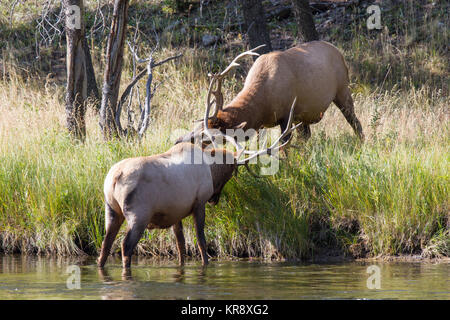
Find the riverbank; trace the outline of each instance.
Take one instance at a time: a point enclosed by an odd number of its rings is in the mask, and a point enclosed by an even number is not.
[[[217,258],[254,257],[270,260],[306,260],[326,252],[351,258],[405,255],[420,255],[427,258],[450,256],[449,160],[449,115],[447,34],[442,32],[435,19],[442,19],[446,16],[442,8],[433,8],[429,16],[417,20],[412,8],[406,7],[408,14],[403,26],[393,34],[394,18],[385,17],[385,23],[392,23],[387,31],[370,33],[356,20],[343,34],[339,34],[339,24],[322,32],[342,51],[349,65],[356,112],[367,138],[364,144],[359,144],[347,122],[335,106],[331,106],[320,123],[312,127],[312,137],[306,144],[293,140],[300,149],[290,149],[288,158],[281,160],[278,174],[257,180],[243,170],[227,184],[218,206],[207,206],[205,231],[209,254]],[[63,82],[30,71],[26,77],[12,64],[0,82],[0,242],[0,251],[62,255],[97,254],[104,236],[104,222],[102,186],[104,178],[111,165],[125,158],[159,153],[169,149],[181,129],[192,129],[192,120],[202,117],[208,83],[207,74],[211,69],[225,66],[245,45],[236,34],[214,50],[178,36],[181,30],[176,30],[162,38],[160,57],[170,56],[182,50],[184,55],[180,61],[168,63],[155,72],[155,81],[164,80],[152,101],[152,123],[142,142],[124,141],[104,142],[98,127],[98,115],[90,108],[87,118],[87,139],[85,143],[74,142],[67,134],[65,124]],[[137,248],[138,255],[173,257],[177,250],[171,230],[145,232]],[[236,74],[224,83],[226,101],[230,101],[242,86],[243,78],[251,63],[249,59]],[[191,218],[186,218],[185,234],[189,256],[198,256],[195,234]],[[282,33],[295,40],[291,19],[273,26],[273,34]],[[130,55],[127,53],[122,91],[131,78]],[[94,42],[96,49],[93,54],[96,68],[101,67],[101,42]],[[117,254],[124,231],[123,227],[112,250]],[[148,49],[152,44],[144,41],[142,50]],[[2,55],[2,66],[9,60]],[[15,66],[27,64],[16,61]]]
[[[267,259],[300,259],[309,257],[322,248],[338,249],[354,257],[383,254],[392,255],[423,252],[425,256],[448,256],[448,122],[440,120],[446,118],[447,98],[435,93],[430,100],[428,92],[411,90],[407,93],[400,92],[371,95],[355,95],[357,110],[368,140],[361,146],[336,108],[331,108],[320,124],[313,127],[313,137],[300,150],[290,149],[288,159],[280,161],[280,170],[276,175],[257,180],[243,170],[227,184],[220,202],[215,208],[208,205],[205,231],[210,253],[215,256],[263,257]],[[10,252],[67,254],[94,253],[99,249],[104,234],[102,185],[104,177],[112,164],[127,157],[159,153],[171,147],[171,129],[166,118],[157,119],[143,143],[117,142],[104,143],[98,130],[95,116],[90,116],[88,140],[83,144],[73,143],[64,130],[63,104],[58,99],[62,94],[62,89],[46,94],[23,83],[24,91],[0,84],[2,100],[10,102],[2,113],[0,138],[1,242],[3,251]],[[171,255],[176,252],[171,230],[147,232],[138,246],[138,253],[149,255]],[[185,234],[190,254],[197,254],[193,226],[187,218]],[[373,115],[379,113],[378,125],[371,127]]]

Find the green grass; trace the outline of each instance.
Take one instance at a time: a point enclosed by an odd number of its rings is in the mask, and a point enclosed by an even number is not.
[[[444,114],[442,96],[434,101],[441,104],[424,114],[422,120],[408,103],[387,118],[397,130],[370,134],[366,144],[359,144],[336,110],[331,110],[324,119],[325,123],[315,130],[312,139],[299,150],[290,149],[288,160],[282,160],[279,174],[256,180],[243,170],[226,185],[220,204],[207,210],[206,233],[210,251],[219,257],[242,256],[297,259],[312,256],[323,248],[337,248],[355,256],[415,253],[428,249],[430,255],[446,254],[449,250],[447,237],[449,165],[448,144],[448,123],[430,129],[429,124]],[[3,251],[39,252],[65,254],[73,254],[82,251],[93,253],[100,247],[104,232],[102,184],[104,177],[112,164],[126,157],[160,153],[172,145],[168,139],[171,130],[165,129],[158,138],[150,135],[140,144],[116,141],[104,144],[99,135],[83,144],[75,144],[64,131],[52,128],[30,134],[21,132],[22,128],[11,128],[0,137],[2,152],[0,158],[0,237]],[[171,230],[147,232],[139,245],[138,251],[143,254],[173,254],[175,245]],[[186,235],[189,251],[197,254],[193,227],[188,217]],[[347,127],[346,132],[336,134],[327,130],[328,122]],[[421,122],[426,130],[409,128],[411,121]],[[399,97],[386,95],[379,108]],[[37,111],[27,109],[22,116],[27,119]],[[358,101],[360,106],[366,106],[368,98]],[[363,123],[371,122],[362,114]],[[408,112],[410,117],[403,119],[404,112]],[[54,114],[54,110],[48,110],[49,116]],[[43,125],[42,120],[37,120],[37,125]]]
[[[243,170],[229,181],[217,206],[207,208],[206,235],[209,252],[218,257],[261,257],[269,259],[302,259],[332,251],[357,257],[422,253],[427,257],[448,256],[450,251],[449,179],[448,72],[448,32],[441,32],[439,22],[448,16],[444,5],[438,5],[425,14],[404,6],[391,6],[393,15],[382,18],[390,31],[370,32],[357,20],[342,32],[336,25],[326,34],[343,52],[349,65],[357,116],[362,123],[367,139],[361,146],[336,107],[332,106],[319,124],[312,126],[313,136],[306,144],[294,141],[301,148],[289,150],[288,159],[281,159],[280,170],[275,176],[256,179]],[[18,33],[18,39],[0,44],[3,53],[0,62],[3,77],[0,83],[0,245],[0,251],[11,252],[69,254],[97,253],[104,235],[103,180],[112,164],[124,158],[165,152],[173,143],[173,129],[192,129],[192,120],[202,117],[207,85],[207,71],[216,71],[225,66],[244,47],[237,34],[230,36],[215,50],[201,48],[197,41],[204,32],[210,32],[223,23],[224,8],[207,11],[198,26],[188,26],[195,14],[185,19],[186,36],[177,28],[162,35],[159,57],[163,58],[181,51],[185,54],[179,62],[166,64],[155,72],[155,81],[164,80],[152,101],[152,122],[142,143],[121,141],[104,142],[98,127],[98,116],[90,109],[87,119],[88,137],[84,144],[73,142],[64,130],[64,84],[45,77],[55,63],[51,58],[57,53],[44,55],[40,63],[26,63],[19,47],[34,43],[26,32]],[[140,254],[173,255],[176,251],[175,240],[170,230],[146,232],[137,249]],[[177,14],[159,11],[164,1],[147,6],[134,0],[130,12],[154,14],[158,33],[177,18]],[[238,93],[251,59],[224,84],[226,102]],[[186,218],[185,233],[189,254],[198,255],[195,234],[191,218]],[[99,79],[104,40],[98,34],[93,40],[93,56]],[[292,32],[292,20],[271,24],[274,32]],[[127,53],[121,90],[131,78],[130,58]],[[26,19],[15,19],[13,29],[27,29]],[[1,19],[0,32],[12,33],[5,17]],[[152,42],[142,35],[142,53],[147,51]],[[152,26],[140,21],[147,36],[152,34]],[[112,250],[118,251],[123,229]],[[136,25],[135,14],[130,14],[132,26]],[[33,11],[18,8],[20,14]],[[5,47],[16,49],[6,54]],[[0,12],[7,10],[0,5]],[[398,23],[403,16],[404,24]]]

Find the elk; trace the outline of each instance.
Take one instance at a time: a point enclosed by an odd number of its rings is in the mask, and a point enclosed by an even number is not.
[[[123,222],[127,220],[127,229],[125,237],[122,243],[122,262],[124,270],[130,268],[132,252],[146,228],[151,229],[159,229],[172,227],[175,234],[180,265],[184,264],[185,246],[185,241],[183,233],[182,219],[192,214],[203,265],[208,263],[204,233],[205,207],[206,203],[217,204],[223,187],[231,177],[238,166],[245,165],[251,160],[263,154],[271,155],[287,143],[279,143],[297,127],[292,124],[295,100],[294,100],[286,129],[269,148],[255,151],[246,150],[230,136],[219,133],[204,132],[209,136],[221,135],[236,148],[235,153],[223,148],[207,148],[190,143],[181,143],[174,146],[165,153],[151,156],[125,159],[112,166],[105,179],[104,185],[105,207],[105,221],[106,233],[97,263],[100,268],[104,266],[115,238]],[[250,155],[243,159],[239,158],[244,154]]]
[[[287,50],[283,52],[277,51],[262,55],[255,52],[260,46],[240,54],[236,57],[224,71],[210,75],[210,82],[206,107],[207,113],[214,103],[215,109],[213,115],[194,129],[194,131],[178,139],[177,143],[193,140],[205,127],[217,129],[223,132],[227,129],[234,129],[238,128],[258,130],[262,127],[273,127],[279,125],[282,132],[286,129],[289,117],[289,102],[297,97],[295,108],[294,123],[301,122],[298,130],[302,138],[306,141],[311,135],[310,125],[319,122],[332,101],[338,107],[359,138],[364,140],[361,124],[355,115],[353,101],[349,88],[348,70],[342,55],[336,47],[326,41],[312,41]],[[227,106],[223,107],[224,100],[221,88],[224,77],[235,67],[239,66],[237,60],[250,55],[259,56],[249,71],[242,90],[238,94]],[[288,140],[291,136],[286,136],[284,140]],[[211,101],[211,95],[216,97]]]

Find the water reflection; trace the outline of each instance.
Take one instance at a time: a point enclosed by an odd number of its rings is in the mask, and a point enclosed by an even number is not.
[[[73,258],[24,256],[18,255],[0,255],[0,299],[188,299],[399,299],[450,299],[450,263],[444,261],[437,263],[418,263],[360,262],[325,264],[264,263],[252,261],[212,261],[208,267],[202,267],[198,261],[193,260],[180,267],[175,260],[161,260],[138,258],[134,260],[130,272],[123,273],[119,259],[110,258],[105,269],[98,269],[93,257]],[[69,290],[66,285],[67,275],[66,270],[69,265],[78,265],[81,271],[81,290]],[[367,288],[367,267],[373,264],[379,265],[381,273],[381,290],[371,290]]]
[[[184,277],[185,273],[184,270],[184,266],[180,266],[173,275],[173,278],[175,282],[179,283],[183,283],[184,281]]]

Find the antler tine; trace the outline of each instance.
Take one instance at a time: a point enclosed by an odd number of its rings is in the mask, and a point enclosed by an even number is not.
[[[242,160],[238,160],[237,163],[239,165],[244,165],[250,161],[251,160],[261,155],[267,154],[271,154],[272,152],[277,150],[283,147],[289,143],[290,139],[284,142],[283,144],[276,146],[276,144],[278,144],[282,137],[286,136],[284,134],[278,138],[275,142],[276,143],[272,144],[269,148],[256,152],[252,155]],[[288,133],[292,132],[294,130],[299,127],[302,123],[300,123],[296,125],[289,129],[287,128],[285,132]]]
[[[210,90],[208,93],[207,102],[210,106],[211,105],[215,102],[214,114],[210,117],[214,118],[216,117],[219,110],[222,110],[224,101],[222,92],[221,91],[222,79],[215,75],[207,74],[211,77],[210,86]],[[216,90],[211,90],[213,89],[213,85],[215,80],[217,80],[217,86]],[[212,92],[213,95],[214,93],[215,98],[212,102],[210,98]]]
[[[228,141],[236,148],[236,152],[239,154],[242,153],[242,152],[244,149],[234,138],[228,135],[221,133],[219,134],[222,136]]]
[[[267,45],[264,44],[262,45],[261,45],[252,49],[242,53],[235,57],[235,58],[229,65],[226,69],[219,74],[220,79],[221,78],[227,74],[232,68],[239,66],[239,65],[237,62],[239,59],[245,56],[250,55],[254,56],[258,56],[261,55],[253,51],[255,51]]]
[[[235,57],[235,58],[228,66],[225,70],[220,73],[216,74],[207,74],[211,78],[210,83],[207,99],[208,116],[209,118],[209,111],[210,107],[213,103],[211,100],[211,92],[215,97],[215,108],[212,117],[214,119],[217,115],[219,110],[222,110],[224,101],[223,96],[221,90],[222,81],[225,75],[233,68],[240,65],[236,62],[241,58],[248,55],[252,55],[259,56],[255,51],[266,45],[264,44],[242,53]],[[213,85],[216,80],[217,84],[216,90],[213,90]]]
[[[211,101],[211,95],[214,82],[214,79],[211,79],[208,90],[207,97],[206,106],[204,122],[205,120],[205,126],[207,123],[207,121],[209,117],[211,105],[214,103],[212,102]],[[207,127],[206,125],[205,128]]]
[[[256,151],[250,156],[242,160],[238,160],[237,163],[239,165],[243,165],[250,161],[251,160],[261,155],[265,154],[270,153],[279,149],[286,145],[290,140],[291,139],[289,139],[282,144],[278,146],[277,145],[280,141],[282,139],[292,132],[294,130],[302,124],[300,123],[291,127],[292,122],[293,118],[293,113],[297,98],[295,98],[292,104],[290,112],[289,117],[288,123],[285,130],[284,131],[276,140],[270,147],[264,150]]]
[[[204,132],[209,138],[212,142],[215,148],[218,146],[215,144],[213,136],[209,130],[208,123],[209,116],[210,110],[212,103],[210,100],[212,89],[214,82],[214,77],[213,77],[210,82],[210,83],[207,96],[206,107],[205,114],[203,122],[204,126]]]
[[[214,148],[218,147],[217,146],[217,145],[214,141],[215,135],[209,129],[208,122],[210,110],[212,103],[210,100],[210,96],[212,91],[213,83],[213,79],[210,83],[207,98],[206,108],[205,115],[203,120],[204,126],[204,130],[202,131],[206,134],[213,144]],[[228,141],[232,143],[238,152],[242,152],[243,149],[245,149],[230,136],[227,135],[220,132],[218,135],[222,136]]]

